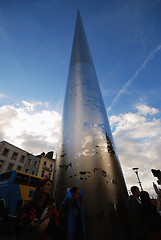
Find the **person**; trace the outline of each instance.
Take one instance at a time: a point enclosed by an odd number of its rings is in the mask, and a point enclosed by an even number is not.
[[[157,209],[161,217],[161,190],[160,190],[158,195],[157,202]]]
[[[141,200],[141,204],[144,220],[147,225],[149,231],[150,239],[153,240],[160,240],[161,238],[161,217],[158,211],[157,212],[157,208],[153,203],[152,205],[151,200],[149,196],[148,192],[144,191],[141,191],[140,196]]]
[[[138,187],[136,186],[132,186],[131,189],[132,194],[129,199],[129,206],[130,212],[131,222],[133,233],[133,239],[136,240],[147,240],[149,239],[148,230],[145,223],[143,216],[141,205],[140,195],[140,191]]]
[[[24,240],[23,236],[30,236],[27,238],[32,239],[47,240],[51,239],[56,232],[57,225],[58,227],[59,225],[59,213],[58,213],[55,201],[52,195],[52,183],[50,179],[42,179],[37,187],[33,198],[26,206],[24,206],[18,217],[18,223],[16,231],[16,235],[15,239],[20,237],[21,235]]]
[[[66,195],[64,200],[62,203],[62,208],[63,216],[64,222],[63,220],[64,230],[64,237],[61,239],[66,240],[76,240],[81,239],[79,240],[84,240],[86,239],[85,226],[84,219],[81,207],[82,202],[83,192],[76,187],[72,187],[71,189],[67,189]]]

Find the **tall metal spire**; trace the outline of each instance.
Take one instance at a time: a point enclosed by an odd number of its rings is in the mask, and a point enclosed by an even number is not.
[[[70,187],[75,186],[83,190],[84,194],[83,205],[83,210],[86,222],[87,240],[93,240],[97,239],[106,240],[124,240],[129,239],[128,236],[127,204],[128,196],[120,164],[116,152],[103,100],[89,48],[79,11],[78,10],[72,51],[65,99],[64,104],[62,123],[62,128],[56,161],[55,182],[55,195],[60,207],[65,195],[66,189]]]
[[[91,56],[90,51],[87,40],[84,29],[81,18],[79,10],[78,10],[77,14],[77,18],[76,22],[74,38],[73,43],[72,52],[71,56],[70,67],[76,63],[85,62],[89,64],[93,65],[92,57]]]

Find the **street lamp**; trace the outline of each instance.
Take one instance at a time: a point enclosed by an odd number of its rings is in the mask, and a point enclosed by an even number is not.
[[[132,169],[135,173],[137,177],[139,185],[140,185],[141,191],[143,191],[143,190],[140,179],[138,173],[138,169],[140,168],[132,168]]]

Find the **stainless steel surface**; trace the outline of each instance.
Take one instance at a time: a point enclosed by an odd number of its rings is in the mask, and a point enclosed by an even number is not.
[[[86,222],[87,240],[94,240],[99,238],[102,240],[107,239],[111,240],[128,239],[126,236],[128,231],[127,204],[128,196],[121,168],[116,152],[105,108],[95,70],[88,45],[79,12],[78,12],[72,51],[68,80],[64,105],[62,124],[62,132],[57,153],[55,179],[55,193],[59,206],[65,196],[66,188],[76,186],[83,190],[84,194],[83,205],[83,210]]]

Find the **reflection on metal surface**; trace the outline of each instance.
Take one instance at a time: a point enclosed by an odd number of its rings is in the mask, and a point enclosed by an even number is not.
[[[127,199],[127,192],[121,168],[117,156],[116,151],[107,116],[95,70],[88,45],[79,12],[78,11],[72,52],[67,86],[63,112],[62,127],[62,132],[57,153],[55,179],[55,192],[57,201],[61,206],[67,187],[77,186],[84,191],[83,210],[86,220],[87,240],[103,239],[117,240],[124,240],[128,239],[127,235],[128,229],[128,222],[126,209]]]

